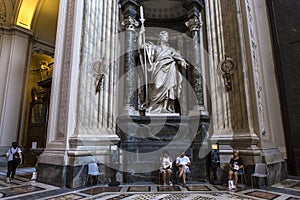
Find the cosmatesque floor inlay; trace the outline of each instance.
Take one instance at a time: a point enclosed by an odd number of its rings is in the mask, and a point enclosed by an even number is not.
[[[151,189],[151,187],[147,186],[133,186],[129,187],[127,191],[130,192],[149,192]]]
[[[38,191],[45,190],[45,189],[40,187],[29,185],[24,185],[22,186],[12,187],[12,188],[10,187],[6,189],[2,189],[1,188],[0,193],[4,195],[4,197],[16,196],[16,195],[20,194],[24,194]]]
[[[273,192],[269,192],[255,191],[251,191],[253,192],[245,193],[246,194],[250,196],[256,197],[269,200],[272,200],[280,196],[280,195],[272,193]]]
[[[78,200],[83,198],[86,197],[81,195],[75,194],[67,194],[65,195],[58,196],[56,197],[46,199],[48,200]]]
[[[268,190],[256,189],[252,189],[248,186],[243,190],[240,189],[235,192],[228,191],[226,185],[212,185],[208,183],[189,183],[184,187],[180,184],[176,184],[173,186],[163,186],[150,183],[135,185],[123,185],[112,187],[102,184],[101,185],[87,186],[83,188],[75,189],[61,188],[36,182],[29,179],[30,175],[25,171],[25,176],[20,170],[13,183],[6,183],[5,170],[1,170],[0,173],[0,199],[27,200],[27,199],[50,200],[115,200],[213,200],[226,199],[241,200],[245,199],[254,200],[291,200],[300,199],[300,191],[299,186],[300,182],[297,180],[285,180],[280,184],[272,186]]]

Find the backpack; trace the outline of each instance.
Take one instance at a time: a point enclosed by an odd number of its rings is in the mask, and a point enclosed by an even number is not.
[[[17,164],[19,165],[21,161],[20,154],[19,156],[18,149],[20,147],[17,147],[17,153],[16,151],[13,155],[13,160],[12,161]],[[10,148],[10,152],[12,155],[12,151]]]

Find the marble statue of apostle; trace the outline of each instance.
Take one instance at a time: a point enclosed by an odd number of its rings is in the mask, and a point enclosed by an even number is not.
[[[140,32],[139,42],[140,52],[143,56],[146,56],[146,59],[141,60],[142,64],[146,60],[147,64],[147,68],[149,76],[148,83],[152,84],[150,89],[149,87],[149,105],[148,110],[152,113],[175,113],[174,103],[175,99],[179,98],[181,91],[182,87],[181,87],[183,78],[181,74],[178,69],[179,64],[184,68],[186,68],[187,64],[182,55],[173,48],[169,47],[168,43],[169,35],[168,31],[161,31],[159,35],[158,44],[156,45],[150,42],[143,43],[142,37],[145,30],[142,29]]]

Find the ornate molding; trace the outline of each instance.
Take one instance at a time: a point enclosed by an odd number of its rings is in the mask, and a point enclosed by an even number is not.
[[[236,65],[233,59],[232,58],[228,58],[225,53],[225,57],[218,65],[218,67],[221,73],[224,80],[224,84],[227,92],[232,90],[232,77],[234,70],[236,66]]]
[[[137,1],[138,0],[120,0],[119,3],[121,9],[123,14],[124,14],[125,18],[129,16],[133,17],[134,19],[137,15],[139,5]]]
[[[0,22],[6,22],[7,17],[7,13],[6,6],[4,0],[1,0],[0,3]]]
[[[93,61],[92,66],[92,72],[94,77],[95,75],[97,82],[96,80],[97,84],[96,85],[96,89],[95,94],[100,93],[100,92],[102,85],[102,84],[104,80],[105,73],[105,69],[106,65],[104,61],[104,57],[102,60],[97,60]]]
[[[251,53],[253,68],[254,76],[254,80],[256,93],[256,97],[259,115],[259,117],[258,115],[259,121],[260,131],[262,135],[265,135],[265,131],[266,127],[265,122],[264,103],[264,99],[263,94],[264,94],[262,82],[261,77],[261,68],[259,58],[259,54],[258,47],[259,43],[257,40],[256,30],[254,30],[258,27],[255,27],[255,19],[253,11],[253,7],[250,1],[246,0],[247,21],[248,21],[249,32]]]
[[[127,29],[125,30],[129,30],[134,31],[136,29],[134,28],[139,26],[139,22],[132,17],[130,16],[129,16],[123,20],[122,25]]]
[[[66,129],[68,108],[69,96],[68,97],[70,86],[70,80],[71,64],[72,42],[74,36],[73,27],[74,29],[75,5],[75,1],[71,0],[69,0],[68,3],[68,9],[67,18],[66,20],[70,22],[68,24],[67,22],[66,31],[65,42],[64,47],[66,50],[64,53],[64,57],[63,64],[61,81],[62,83],[61,91],[61,95],[59,113],[59,127],[57,135],[58,138],[64,138],[66,133]]]
[[[195,17],[193,16],[199,17],[200,14],[203,7],[204,7],[204,3],[203,0],[181,0],[182,2],[183,7],[188,11],[188,17],[190,18]]]

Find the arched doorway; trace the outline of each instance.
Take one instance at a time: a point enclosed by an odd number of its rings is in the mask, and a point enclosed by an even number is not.
[[[32,147],[32,142],[37,142],[37,148],[44,148],[46,144],[48,109],[50,98],[52,74],[54,63],[54,57],[56,37],[56,33],[58,21],[58,13],[60,0],[25,0],[20,3],[15,22],[19,26],[27,29],[33,33],[29,43],[29,50],[27,57],[28,66],[26,72],[23,89],[23,111],[20,115],[19,141],[24,148],[25,154],[25,164],[29,166],[35,165],[37,159],[32,154],[30,150]]]
[[[27,111],[25,121],[24,133],[23,137],[25,149],[25,164],[34,165],[36,161],[36,157],[31,154],[31,148],[45,148],[47,131],[48,114],[51,89],[52,73],[53,71],[54,57],[45,54],[39,53],[33,55],[31,59],[28,82],[28,86],[26,92],[27,93],[26,110]]]

